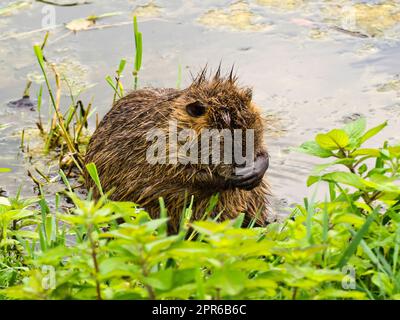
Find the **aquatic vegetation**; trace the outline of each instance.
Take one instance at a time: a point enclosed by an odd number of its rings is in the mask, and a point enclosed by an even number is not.
[[[59,149],[60,159],[60,167],[65,168],[70,172],[74,167],[78,168],[82,172],[83,157],[84,147],[88,139],[85,135],[85,130],[88,126],[87,121],[90,115],[92,105],[90,102],[86,109],[80,100],[76,101],[72,91],[71,92],[71,103],[72,103],[65,114],[61,114],[60,103],[61,93],[62,91],[60,74],[54,66],[50,65],[50,67],[55,79],[56,89],[55,94],[50,84],[46,69],[46,63],[43,55],[43,51],[48,35],[48,33],[42,45],[34,45],[34,51],[39,65],[44,77],[46,86],[50,99],[51,105],[53,109],[53,116],[47,130],[42,124],[40,116],[40,106],[42,98],[42,89],[38,95],[39,104],[38,108],[39,112],[39,121],[37,124],[40,131],[46,140],[44,150],[47,154],[52,149]]]
[[[160,218],[152,220],[145,211],[133,203],[108,201],[106,194],[96,203],[89,194],[85,201],[73,193],[67,178],[63,178],[68,190],[66,194],[73,202],[73,208],[66,212],[59,209],[50,209],[45,198],[22,200],[0,198],[0,211],[7,213],[8,221],[2,220],[8,250],[0,252],[0,263],[4,268],[0,270],[0,295],[13,299],[290,299],[400,299],[400,293],[398,253],[400,249],[400,225],[397,217],[400,212],[400,147],[385,144],[380,148],[363,148],[364,143],[385,128],[386,122],[367,131],[365,119],[359,119],[341,128],[317,135],[315,140],[304,143],[298,150],[318,157],[332,158],[336,160],[317,169],[318,173],[330,168],[330,172],[309,178],[308,184],[328,183],[329,192],[324,202],[306,198],[303,205],[297,205],[288,218],[281,222],[272,223],[265,228],[242,228],[243,215],[232,221],[219,222],[211,220],[191,222],[191,203],[183,215],[180,229],[177,235],[168,235],[166,231],[167,213],[160,198]],[[102,188],[95,167],[92,163],[88,169],[98,188]],[[35,225],[34,231],[26,233],[20,227],[26,224]],[[33,209],[32,204],[39,200],[40,210]],[[210,199],[210,210],[219,198]],[[9,242],[12,235],[18,235],[16,240]],[[337,166],[343,167],[346,171],[336,170]],[[17,221],[16,228],[12,229],[13,221]],[[122,218],[123,224],[115,223]],[[67,244],[66,238],[74,239]],[[14,253],[10,256],[10,245]]]
[[[302,0],[256,0],[256,3],[265,6],[275,9],[286,10],[292,10],[297,9],[304,5],[306,1]]]
[[[34,71],[27,74],[27,79],[32,82],[38,84],[43,84],[44,82],[44,78],[42,74],[37,71]]]
[[[88,119],[93,114],[91,101],[85,106],[79,97],[82,92],[94,86],[86,82],[87,70],[77,62],[68,60],[55,63],[48,58],[44,59],[44,50],[49,34],[47,32],[42,45],[34,45],[34,51],[38,61],[49,97],[52,109],[50,122],[47,126],[42,122],[41,111],[43,89],[41,85],[38,97],[38,119],[37,126],[41,135],[45,141],[43,150],[47,156],[52,151],[51,157],[58,157],[59,167],[65,171],[67,176],[78,176],[77,171],[83,174],[83,156],[90,137],[88,133]],[[142,35],[138,27],[136,17],[134,17],[133,23],[135,46],[135,63],[133,73],[135,90],[138,85],[138,76],[142,62]],[[121,78],[126,65],[126,60],[122,59],[116,72],[115,85],[110,75],[106,79],[114,91],[113,101],[124,95],[124,89]],[[53,181],[36,166],[28,170],[30,177],[39,189],[46,185],[52,185]],[[60,98],[64,91],[70,98],[70,104],[65,112],[61,113]],[[37,144],[33,148],[28,146],[26,150],[29,156],[35,155],[40,148]],[[49,74],[55,77],[55,89],[50,85]],[[39,174],[41,181],[33,175],[33,171]],[[25,150],[24,142],[22,137],[21,149]],[[48,159],[46,163],[52,163],[52,159]]]
[[[160,218],[152,220],[136,203],[109,201],[107,193],[97,202],[90,195],[81,195],[77,189],[80,171],[88,170],[98,189],[102,189],[94,164],[84,168],[81,161],[89,135],[87,128],[89,118],[93,113],[92,105],[79,100],[81,82],[74,83],[74,72],[85,81],[87,70],[80,63],[68,60],[55,61],[46,54],[45,45],[37,45],[35,51],[42,75],[33,77],[42,85],[37,94],[38,130],[28,129],[23,131],[21,143],[27,159],[37,150],[26,142],[39,132],[45,142],[36,145],[55,159],[40,166],[33,161],[28,171],[36,185],[39,196],[28,199],[4,196],[0,187],[0,299],[298,299],[400,299],[399,265],[400,235],[400,146],[384,142],[377,148],[364,144],[386,127],[386,122],[368,131],[364,118],[348,123],[345,127],[319,133],[314,139],[303,144],[296,150],[327,161],[318,165],[308,178],[307,185],[328,189],[325,199],[306,198],[291,209],[290,216],[265,228],[242,228],[243,217],[223,222],[208,220],[194,222],[190,220],[192,208],[189,204],[182,216],[180,231],[177,235],[168,235],[166,223],[168,217],[163,200],[160,198]],[[240,14],[230,9],[215,9],[212,27],[251,31],[265,30],[250,6],[235,6]],[[114,77],[106,77],[113,90],[113,101],[125,94],[122,75],[127,67],[127,59],[121,59]],[[133,73],[136,89],[142,62],[142,36],[134,20],[135,59]],[[261,1],[272,7],[295,9],[298,1]],[[51,115],[48,123],[41,117],[42,101],[46,94],[49,98]],[[397,76],[376,89],[381,92],[398,91]],[[67,105],[60,106],[60,96],[67,93],[71,98]],[[208,210],[213,210],[218,197],[211,198]],[[320,35],[315,30],[326,32],[323,28],[310,30],[317,39]],[[73,5],[81,1],[62,1],[58,4]],[[177,86],[181,84],[181,66],[179,66]],[[0,167],[0,177],[11,169]],[[313,28],[315,23],[296,21]],[[350,118],[359,118],[359,113],[353,113]],[[366,31],[358,28],[352,35]],[[71,204],[65,205],[62,199],[67,199]],[[53,195],[49,195],[46,188],[51,189]]]
[[[377,90],[379,92],[383,92],[396,91],[400,93],[400,75],[396,75],[394,78],[383,84],[378,87]]]
[[[119,12],[110,12],[112,13],[107,13],[99,15],[92,15],[85,18],[76,19],[71,21],[66,24],[65,25],[66,28],[71,31],[75,33],[79,31],[82,31],[91,29],[95,25],[98,20],[103,19],[109,17],[116,16],[122,14]]]
[[[325,39],[327,36],[327,31],[319,28],[312,28],[310,31],[309,35],[311,39],[319,39],[317,40]]]
[[[79,18],[81,19],[77,19],[73,20],[65,25],[66,28],[71,31],[76,32],[89,29],[91,27],[95,25],[95,21],[91,19],[83,18]]]
[[[54,69],[59,73],[61,81],[63,95],[72,96],[76,99],[84,92],[92,88],[97,84],[91,83],[88,78],[88,68],[75,59],[64,58],[59,61],[55,61],[49,60],[46,65],[49,70]]]
[[[222,27],[238,31],[263,31],[271,28],[271,25],[265,23],[259,22],[262,18],[261,16],[254,13],[250,8],[249,4],[244,1],[239,1],[229,5],[228,9],[213,9],[208,11],[201,16],[198,20],[198,22],[207,26],[214,27]]]
[[[142,38],[142,33],[140,32],[139,31],[138,27],[137,18],[135,15],[133,18],[133,29],[134,33],[135,49],[135,64],[133,73],[134,79],[134,88],[137,89],[138,83],[138,74],[141,68],[142,62],[143,49]]]
[[[151,18],[160,16],[162,12],[162,8],[154,3],[155,2],[151,1],[150,2],[144,5],[138,6],[133,10],[133,16],[134,16],[146,18],[152,17]]]
[[[112,76],[108,76],[107,75],[106,80],[114,90],[113,104],[116,102],[117,98],[122,98],[124,95],[124,88],[121,81],[122,74],[125,68],[126,64],[126,60],[123,58],[120,62],[118,69],[116,72],[115,82],[116,81],[115,85],[111,77]]]
[[[372,37],[383,36],[400,23],[400,4],[396,1],[388,0],[373,4],[363,3],[354,3],[347,1],[328,3],[322,10],[326,20],[335,24],[340,27],[345,21],[346,27],[349,31],[358,32]]]
[[[30,1],[14,1],[4,6],[0,7],[0,16],[7,16],[12,14],[21,9],[23,9],[28,7],[32,4],[31,3]]]
[[[142,34],[139,30],[138,24],[136,15],[133,18],[133,30],[135,49],[134,68],[132,73],[134,80],[134,89],[136,90],[138,87],[139,72],[142,65],[143,49]],[[116,72],[115,83],[113,81],[112,77],[107,75],[106,79],[107,83],[111,86],[114,91],[113,103],[116,101],[117,97],[122,98],[124,95],[124,87],[121,81],[122,75],[126,65],[126,59],[121,59],[119,66]]]

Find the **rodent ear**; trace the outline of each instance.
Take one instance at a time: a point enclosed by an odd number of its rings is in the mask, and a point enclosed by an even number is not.
[[[187,105],[186,106],[186,110],[189,115],[193,117],[199,117],[205,114],[206,112],[206,108],[201,102],[197,101],[190,103]]]
[[[251,88],[246,88],[244,91],[244,95],[246,100],[249,102],[253,99],[252,98],[253,93]]]

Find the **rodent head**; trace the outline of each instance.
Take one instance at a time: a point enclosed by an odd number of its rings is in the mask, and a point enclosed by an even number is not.
[[[264,126],[262,118],[258,109],[252,101],[252,89],[245,87],[238,87],[237,78],[232,72],[226,76],[221,76],[220,67],[213,76],[207,77],[206,67],[193,81],[193,83],[174,100],[171,116],[177,123],[178,132],[183,129],[189,129],[196,134],[185,141],[180,141],[181,145],[189,141],[195,141],[198,147],[197,164],[190,163],[190,168],[194,170],[194,174],[205,174],[209,179],[200,179],[207,188],[207,182],[226,188],[237,187],[250,190],[259,184],[268,166],[268,155],[263,143]],[[210,156],[208,157],[209,161],[204,161],[205,148],[202,140],[205,130],[211,131],[211,140],[218,131],[219,135],[219,162],[214,157],[216,152],[211,141],[209,144]],[[238,162],[237,152],[246,157],[247,163]],[[224,134],[230,134],[232,141],[227,138]],[[178,157],[186,157],[182,153],[178,152]],[[230,147],[226,148],[226,142]],[[250,154],[245,153],[250,150]],[[196,179],[192,180],[196,183]]]

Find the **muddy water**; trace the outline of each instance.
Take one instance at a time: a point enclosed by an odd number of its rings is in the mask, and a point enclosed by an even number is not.
[[[126,58],[131,71],[134,53],[131,24],[127,24],[133,12],[137,13],[144,40],[143,68],[140,75],[140,86],[176,87],[179,67],[182,66],[182,88],[190,82],[190,72],[195,73],[206,64],[214,68],[221,62],[228,70],[234,62],[241,82],[254,88],[254,98],[266,115],[274,118],[266,134],[271,160],[269,179],[274,197],[274,207],[281,209],[313,193],[306,189],[305,181],[316,161],[308,156],[291,152],[289,148],[312,138],[317,132],[337,127],[360,116],[365,116],[370,126],[389,119],[389,127],[371,145],[385,138],[393,142],[400,141],[400,1],[305,1],[297,0],[205,1],[120,1],[98,0],[88,4],[55,8],[57,28],[53,29],[46,50],[46,56],[53,62],[63,65],[65,74],[74,80],[77,88],[88,87],[80,96],[85,103],[92,99],[100,116],[104,115],[110,107],[113,92],[103,78],[113,74],[121,58]],[[8,128],[0,129],[0,167],[12,167],[13,173],[1,174],[0,187],[12,195],[19,186],[23,186],[24,194],[33,194],[33,185],[26,175],[27,167],[38,165],[46,172],[54,170],[55,164],[42,161],[31,163],[22,154],[19,148],[22,128],[34,128],[37,117],[36,112],[8,107],[7,102],[21,98],[27,78],[34,81],[31,91],[33,96],[37,91],[41,80],[31,46],[41,40],[45,32],[35,32],[43,27],[42,22],[48,9],[43,4],[34,2],[0,17],[0,124],[9,124]],[[77,18],[119,11],[116,16],[99,20],[95,26],[114,25],[114,27],[71,32],[63,25]],[[133,84],[127,71],[124,80],[125,88]],[[4,7],[13,1],[1,1],[0,8]],[[48,99],[45,99],[43,109],[46,113]]]

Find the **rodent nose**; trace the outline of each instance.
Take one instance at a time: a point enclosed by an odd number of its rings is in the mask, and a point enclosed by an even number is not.
[[[262,154],[257,156],[252,167],[235,168],[235,175],[228,179],[228,184],[233,187],[242,188],[240,189],[250,190],[254,188],[260,184],[262,180],[265,173],[269,166],[269,156],[266,154]]]

